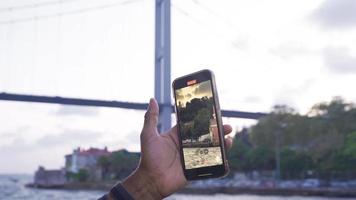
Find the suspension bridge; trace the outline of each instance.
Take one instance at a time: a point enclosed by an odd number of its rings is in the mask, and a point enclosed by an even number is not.
[[[171,126],[171,115],[174,110],[171,100],[171,5],[171,0],[155,0],[155,65],[153,69],[155,73],[154,82],[154,95],[157,100],[160,107],[159,130],[162,131],[169,129]],[[96,99],[72,98],[57,96],[27,95],[28,94],[8,93],[2,92],[0,95],[0,100],[28,102],[57,104],[83,106],[90,106],[144,110],[147,108],[147,103],[128,102],[113,100],[112,101]],[[23,18],[4,21],[0,21],[0,24],[9,24],[34,20],[37,20],[41,18],[51,18],[65,15],[69,15],[79,13],[88,12],[92,10],[101,9],[112,6],[123,5],[133,2],[133,0],[127,0],[106,5],[83,9],[76,11],[67,12],[41,16]],[[258,119],[266,115],[266,113],[254,112],[248,112],[233,110],[222,110],[222,115],[225,117],[252,119]],[[47,2],[6,8],[1,8],[0,12],[5,12],[33,8],[66,2],[62,0],[62,1]]]

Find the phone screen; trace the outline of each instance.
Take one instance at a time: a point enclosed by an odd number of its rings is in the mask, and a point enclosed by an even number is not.
[[[219,134],[213,93],[211,80],[207,80],[200,82],[193,80],[193,82],[187,83],[188,86],[181,88],[175,90],[177,113],[179,121],[179,128],[181,136],[185,169],[191,169],[219,165],[223,164],[222,152],[221,151]]]

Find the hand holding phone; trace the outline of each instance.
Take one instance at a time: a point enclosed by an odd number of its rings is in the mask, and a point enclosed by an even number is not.
[[[152,99],[151,98],[148,109],[145,115],[145,122],[140,136],[141,146],[141,159],[138,167],[133,173],[122,182],[122,184],[127,191],[136,199],[162,199],[183,188],[187,184],[187,180],[191,180],[195,178],[204,178],[221,176],[228,171],[227,169],[215,171],[208,176],[197,176],[201,174],[199,170],[196,175],[191,175],[189,169],[185,169],[182,161],[182,149],[179,141],[180,139],[177,127],[179,126],[174,126],[166,132],[159,134],[157,128],[159,111],[159,107],[156,100]],[[224,135],[228,135],[232,130],[231,125],[224,125],[223,128]],[[228,149],[232,144],[232,138],[227,137],[221,144],[225,144]],[[200,153],[203,155],[211,153],[202,148],[202,151],[196,151],[196,153]],[[205,164],[205,158],[203,158],[204,162]]]
[[[224,143],[223,128],[220,109],[216,87],[214,75],[210,70],[203,70],[176,79],[173,83],[173,89],[174,93],[177,118],[177,124],[180,146],[181,160],[184,173],[187,180],[191,180],[221,177],[227,174],[228,170]]]

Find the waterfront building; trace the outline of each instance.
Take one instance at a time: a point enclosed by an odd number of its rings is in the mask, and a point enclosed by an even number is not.
[[[65,168],[67,173],[78,173],[80,169],[85,170],[90,174],[89,178],[93,180],[100,180],[101,178],[101,170],[99,166],[97,164],[98,159],[102,156],[108,156],[112,153],[108,151],[106,147],[104,149],[94,148],[90,148],[86,150],[79,147],[77,149],[73,150],[73,153],[65,156]]]
[[[43,167],[41,165],[35,173],[34,180],[34,186],[39,187],[48,188],[59,187],[63,186],[66,182],[65,169],[55,170],[47,170]]]

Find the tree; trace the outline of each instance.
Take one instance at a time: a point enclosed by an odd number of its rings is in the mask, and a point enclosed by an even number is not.
[[[345,142],[345,143],[342,147],[333,157],[334,169],[348,171],[356,173],[356,167],[355,169],[356,163],[356,131],[347,136]]]
[[[313,165],[313,163],[311,157],[306,152],[302,151],[298,151],[292,150],[288,148],[284,148],[281,152],[281,167],[282,177],[287,178],[299,178],[301,173],[306,171],[312,169]]]
[[[277,142],[276,137],[279,137],[280,144],[283,146],[289,145],[294,142],[293,140],[294,138],[291,131],[293,126],[296,122],[300,115],[293,113],[287,113],[293,109],[288,109],[284,106],[279,106],[273,112],[259,120],[257,124],[251,128],[251,142],[255,145],[261,146],[265,146],[271,148],[275,148]]]
[[[129,175],[136,167],[139,161],[139,155],[135,154],[136,153],[131,153],[125,150],[119,150],[121,151],[116,151],[111,154],[110,159],[111,165],[110,170],[114,175],[115,173],[115,177],[119,179],[123,178]]]
[[[248,164],[249,162],[248,153],[251,149],[251,147],[250,147],[241,140],[236,137],[235,138],[232,148],[229,150],[228,154],[229,164],[232,169],[242,171],[247,171],[249,170],[249,166]]]
[[[256,146],[258,147],[254,147],[251,151],[249,151],[247,155],[248,157],[248,164],[251,170],[272,170],[276,167],[275,166],[274,154],[272,150],[264,146]]]
[[[195,117],[193,122],[192,137],[195,139],[199,138],[201,136],[209,133],[210,123],[210,113],[208,108],[204,108],[200,110],[199,110],[196,116]]]
[[[76,175],[77,176],[77,180],[80,182],[84,182],[88,180],[89,178],[89,174],[87,170],[85,169],[80,169]]]
[[[97,161],[97,165],[101,168],[102,172],[102,177],[103,179],[107,179],[108,178],[109,170],[111,165],[111,161],[109,156],[103,156],[99,157]]]
[[[354,104],[345,102],[342,98],[335,98],[330,102],[325,102],[317,104],[313,107],[307,115],[301,115],[297,113],[293,109],[286,106],[275,106],[271,113],[260,119],[257,124],[251,127],[248,132],[250,142],[252,146],[248,146],[239,138],[235,138],[234,145],[228,154],[232,169],[245,171],[256,170],[275,170],[275,150],[278,143],[281,150],[280,154],[281,174],[283,178],[297,178],[305,172],[311,170],[319,174],[321,178],[330,178],[332,174],[337,174],[336,178],[346,174],[350,179],[350,174],[354,174],[352,178],[356,178],[356,108]]]

